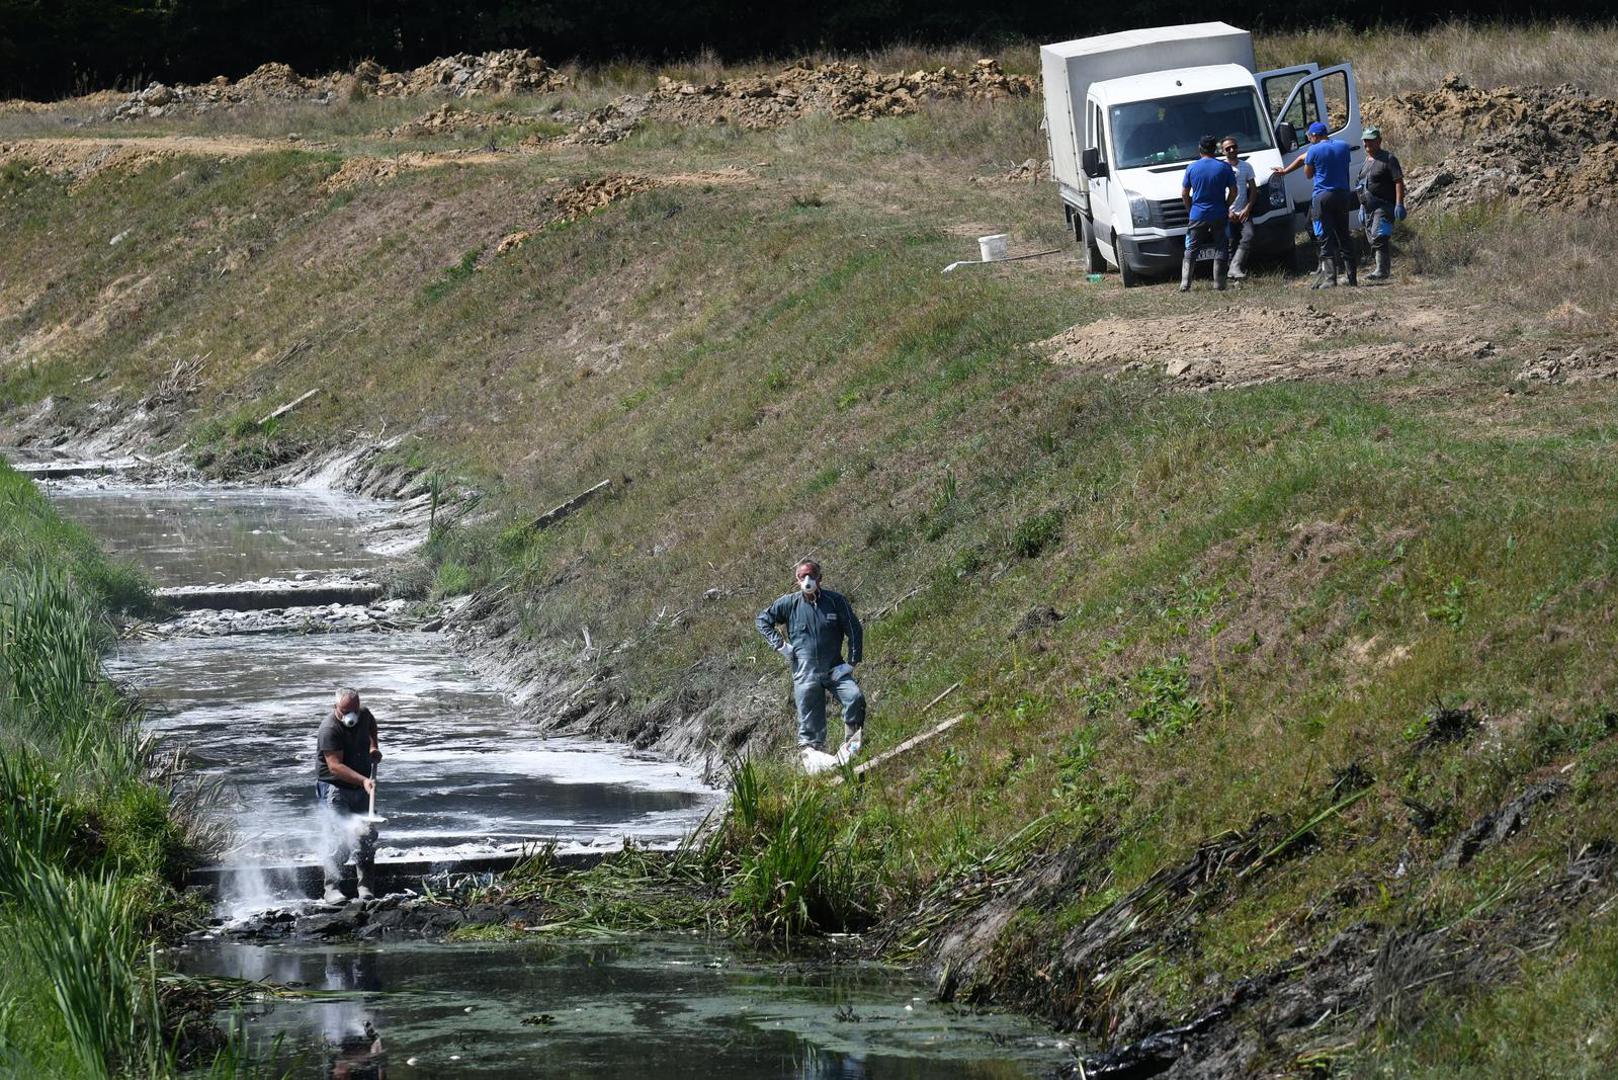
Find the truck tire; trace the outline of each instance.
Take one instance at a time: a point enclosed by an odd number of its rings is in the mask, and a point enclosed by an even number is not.
[[[1130,267],[1122,252],[1119,250],[1119,269],[1122,286],[1127,289],[1135,287],[1140,284],[1142,280],[1139,274]]]
[[[1089,217],[1082,214],[1077,214],[1080,226],[1080,240],[1084,248],[1086,273],[1096,274],[1105,272],[1106,264],[1094,237],[1094,226]]]

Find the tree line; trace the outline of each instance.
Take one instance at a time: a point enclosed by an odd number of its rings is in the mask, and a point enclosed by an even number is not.
[[[594,62],[623,58],[667,60],[711,50],[726,58],[790,56],[812,48],[854,50],[899,43],[994,42],[1017,38],[1057,40],[1117,29],[1221,17],[1242,26],[1275,28],[1328,21],[1362,25],[1419,25],[1454,17],[1521,18],[1522,6],[1506,0],[1464,4],[1443,0],[1363,0],[1350,4],[1291,4],[1218,13],[1193,0],[1123,0],[1100,11],[1065,0],[830,0],[798,4],[744,0],[594,0],[586,3],[558,0],[0,0],[0,96],[45,99],[96,89],[142,85],[150,80],[196,82],[221,74],[236,78],[268,60],[286,62],[304,74],[340,70],[368,57],[392,68],[414,66],[446,54],[526,46],[553,63],[571,59]],[[1610,17],[1607,0],[1544,0],[1531,8],[1535,18]]]

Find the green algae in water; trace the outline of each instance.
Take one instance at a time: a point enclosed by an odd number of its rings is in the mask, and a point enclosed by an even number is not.
[[[433,1077],[699,1077],[705,1080],[776,1077],[852,1080],[1004,1080],[1045,1075],[1072,1056],[1060,1039],[1021,1019],[932,1003],[916,981],[891,969],[865,964],[786,964],[747,957],[719,944],[643,940],[613,944],[252,946],[205,943],[176,955],[177,963],[192,973],[267,980],[308,990],[312,996],[255,1003],[244,1013],[250,1038],[263,1047],[284,1036],[283,1050],[297,1077],[386,1077],[399,1080]]]

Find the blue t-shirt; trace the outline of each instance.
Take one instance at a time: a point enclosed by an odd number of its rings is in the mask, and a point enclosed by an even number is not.
[[[1187,168],[1182,187],[1191,191],[1190,221],[1195,222],[1228,219],[1228,194],[1235,186],[1235,178],[1232,170],[1226,163],[1216,158],[1202,157]]]
[[[1317,195],[1329,191],[1351,191],[1350,174],[1350,151],[1348,145],[1336,139],[1328,139],[1310,145],[1304,155],[1306,164],[1314,170],[1313,193]]]

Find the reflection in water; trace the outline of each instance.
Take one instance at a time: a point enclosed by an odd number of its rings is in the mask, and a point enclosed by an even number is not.
[[[187,754],[196,770],[223,778],[238,797],[238,852],[229,861],[266,861],[313,854],[321,845],[314,834],[313,793],[316,730],[336,685],[354,685],[377,716],[384,760],[379,768],[377,811],[388,819],[381,829],[381,857],[433,858],[511,850],[540,839],[604,841],[630,835],[645,841],[677,839],[697,823],[718,796],[686,767],[633,756],[620,747],[563,739],[545,739],[514,729],[515,715],[505,696],[483,689],[437,633],[384,634],[265,635],[127,643],[108,661],[111,674],[128,682],[152,709],[150,727]]]
[[[358,569],[377,566],[382,558],[366,550],[360,525],[379,514],[378,503],[305,489],[109,487],[66,485],[51,490],[52,502],[63,515],[91,529],[107,552],[139,563],[162,586],[231,583],[310,572]]]
[[[792,968],[755,964],[711,944],[659,940],[599,945],[474,946],[408,944],[390,947],[202,945],[178,954],[183,968],[193,973],[264,979],[324,992],[315,998],[267,1002],[251,1008],[248,1029],[265,1042],[284,1035],[285,1051],[309,1062],[296,1076],[382,1076],[405,1080],[432,1076],[629,1078],[696,1077],[706,1080],[774,1077],[809,1080],[1002,1080],[1046,1074],[1068,1057],[1060,1043],[1016,1017],[977,1014],[925,1001],[918,985],[890,970],[862,965]]]

